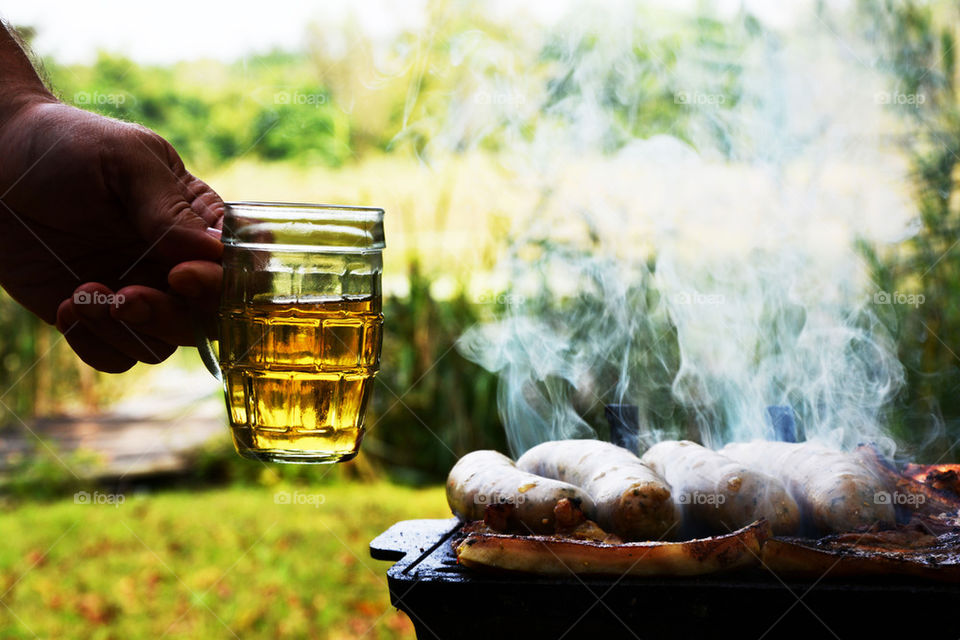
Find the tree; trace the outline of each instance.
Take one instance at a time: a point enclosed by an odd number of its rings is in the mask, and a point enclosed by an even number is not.
[[[956,9],[942,6],[889,0],[882,2],[862,2],[860,10],[868,25],[867,35],[881,53],[878,62],[893,78],[890,104],[909,129],[902,143],[911,163],[914,195],[919,213],[919,231],[892,251],[881,251],[865,242],[860,245],[872,268],[875,280],[882,291],[911,294],[924,303],[916,305],[885,305],[885,321],[898,340],[899,356],[907,371],[907,383],[893,417],[897,435],[931,461],[956,455],[957,438],[960,434],[960,274],[960,212],[958,208],[956,174],[960,160],[960,113],[956,90]]]

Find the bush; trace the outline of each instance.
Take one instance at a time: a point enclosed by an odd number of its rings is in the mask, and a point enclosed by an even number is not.
[[[894,294],[907,294],[925,302],[916,305],[894,304],[885,306],[883,319],[898,342],[898,354],[906,370],[907,384],[890,416],[897,436],[918,460],[943,461],[955,459],[960,429],[960,368],[956,359],[960,344],[960,263],[955,249],[960,231],[960,216],[956,204],[956,176],[960,161],[960,113],[955,83],[957,58],[953,21],[941,25],[932,6],[906,2],[902,3],[862,4],[871,24],[869,34],[886,54],[878,61],[891,75],[893,85],[899,93],[925,97],[921,105],[890,105],[908,128],[908,134],[900,138],[912,164],[914,196],[919,214],[919,230],[895,249],[885,251],[864,243],[862,249],[873,270],[873,278],[879,290]]]
[[[5,470],[0,483],[3,496],[15,500],[30,499],[53,499],[62,497],[80,489],[89,488],[92,484],[90,478],[101,464],[98,455],[93,452],[81,450],[70,452],[58,451],[55,442],[38,440],[31,450],[8,458],[9,467]]]
[[[351,155],[350,122],[345,113],[334,105],[329,91],[322,85],[306,57],[286,54],[274,54],[228,65],[206,61],[180,64],[172,67],[145,67],[119,56],[101,54],[93,66],[62,67],[53,62],[48,63],[54,86],[64,100],[82,108],[149,127],[168,139],[184,158],[188,166],[216,166],[250,153],[266,160],[288,160],[332,166],[341,165]]]
[[[416,483],[443,479],[459,455],[475,449],[490,448],[506,450],[505,436],[497,411],[497,376],[464,359],[454,345],[464,330],[479,320],[481,311],[469,298],[463,287],[452,299],[440,301],[433,298],[430,291],[431,280],[422,274],[418,262],[411,262],[409,269],[410,292],[408,297],[388,297],[385,301],[385,332],[382,360],[386,364],[380,374],[367,419],[368,434],[364,441],[364,453],[398,480]]]

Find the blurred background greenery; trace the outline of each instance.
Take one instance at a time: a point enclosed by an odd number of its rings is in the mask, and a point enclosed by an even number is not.
[[[520,211],[534,211],[535,197],[518,185],[507,197],[487,198],[503,171],[498,154],[506,143],[494,134],[438,163],[430,164],[431,125],[456,118],[452,93],[464,74],[484,72],[456,65],[457,38],[476,29],[508,50],[529,51],[528,24],[493,18],[479,4],[439,1],[428,4],[425,29],[399,33],[385,46],[353,30],[345,48],[331,48],[325,28],[311,25],[303,48],[252,54],[232,62],[197,60],[150,66],[106,51],[89,64],[62,64],[50,58],[39,61],[55,92],[69,104],[151,127],[172,142],[190,167],[227,199],[336,202],[382,206],[387,210],[383,366],[367,421],[369,429],[359,460],[332,468],[258,464],[236,457],[226,432],[191,450],[172,473],[98,474],[100,451],[65,447],[43,429],[62,420],[111,414],[158,373],[143,365],[120,377],[96,373],[78,361],[58,334],[0,293],[0,437],[24,437],[26,449],[6,452],[2,499],[20,515],[5,531],[8,544],[0,557],[8,592],[32,567],[76,554],[111,555],[134,580],[124,587],[152,599],[142,581],[174,594],[179,586],[138,544],[122,540],[120,525],[90,520],[81,506],[62,503],[45,510],[31,503],[85,490],[154,491],[164,486],[176,491],[156,502],[137,504],[133,516],[138,522],[184,530],[144,545],[174,549],[177,572],[191,573],[189,552],[171,547],[208,537],[196,553],[234,557],[260,542],[255,534],[236,537],[236,528],[255,527],[263,508],[281,525],[266,537],[279,556],[299,552],[340,557],[336,566],[366,564],[365,542],[395,519],[445,515],[442,493],[436,487],[459,455],[478,448],[507,449],[497,406],[497,376],[461,357],[454,345],[466,328],[502,315],[510,286],[489,275],[508,245],[508,232]],[[936,450],[942,462],[960,459],[955,446],[960,434],[960,259],[951,251],[960,239],[956,171],[960,150],[960,112],[956,92],[955,12],[944,3],[862,2],[852,16],[856,29],[888,54],[878,61],[901,92],[927,95],[925,108],[895,111],[902,124],[901,148],[912,169],[911,193],[921,221],[915,235],[893,248],[862,241],[859,247],[880,290],[921,292],[931,302],[917,308],[894,304],[881,309],[907,373],[907,383],[887,415],[895,434],[918,459]],[[650,61],[650,72],[623,86],[611,68],[595,81],[608,88],[604,105],[623,126],[608,146],[612,152],[634,138],[664,133],[689,141],[705,132],[691,105],[677,100],[668,72],[685,55],[733,57],[746,41],[770,34],[747,13],[733,23],[705,12],[655,14],[661,29],[632,32],[637,59]],[[384,603],[386,590],[362,570],[356,601],[331,603],[338,578],[313,582],[292,564],[248,578],[286,604],[271,610],[244,596],[225,615],[237,629],[295,637],[358,637],[374,627],[377,637],[411,637],[409,622],[393,620]],[[16,588],[41,591],[45,607],[69,612],[42,626],[41,636],[64,637],[74,621],[94,637],[125,611],[98,576],[73,573],[68,588],[39,571]],[[318,486],[336,510],[301,511],[290,522],[269,503],[269,492]],[[187,611],[180,622],[161,615],[163,627],[119,634],[156,638],[172,625],[187,638],[220,634],[216,620]],[[549,62],[566,52],[548,33],[542,48],[527,52],[546,67],[542,80],[554,102],[568,98],[569,78],[551,74]],[[651,374],[644,398],[670,412],[669,388],[678,363],[675,357]],[[739,68],[718,66],[714,85],[729,98],[717,109],[736,109]],[[52,556],[45,549],[79,517],[98,542],[70,539]],[[196,354],[186,350],[158,368],[175,377],[202,370]],[[332,531],[350,540],[339,551],[309,542]],[[221,588],[216,576],[190,574],[196,590]],[[708,133],[722,150],[725,132],[718,119],[707,122]],[[182,524],[182,513],[209,522],[211,532]],[[358,525],[344,524],[371,509],[378,513]],[[422,492],[395,487],[393,483],[435,486]],[[369,495],[346,481],[371,482]],[[211,379],[207,400],[221,402]],[[43,540],[27,541],[31,531],[44,531]],[[33,637],[23,629],[0,637]],[[93,594],[79,598],[63,589]]]
[[[522,25],[492,18],[474,4],[436,2],[427,7],[427,40],[414,32],[399,31],[386,46],[354,29],[345,48],[327,47],[331,34],[319,25],[308,26],[304,49],[250,55],[234,62],[195,59],[157,67],[102,51],[92,64],[61,64],[52,58],[39,61],[56,93],[72,104],[153,128],[172,142],[194,172],[206,178],[226,199],[272,199],[375,204],[388,210],[385,281],[387,326],[381,375],[368,423],[373,425],[364,445],[366,470],[411,482],[438,481],[462,452],[483,447],[505,448],[496,405],[496,376],[465,360],[453,347],[465,328],[500,315],[508,284],[486,278],[508,245],[507,233],[518,212],[531,209],[530,195],[518,188],[514,200],[485,199],[485,188],[499,188],[497,153],[503,143],[494,134],[442,164],[426,168],[422,162],[433,125],[457,117],[453,93],[463,74],[488,72],[458,67],[456,43],[472,29],[483,29],[487,39],[522,53],[530,46]],[[944,6],[896,2],[885,6],[864,2],[853,22],[887,57],[878,61],[901,92],[927,95],[925,108],[894,111],[905,121],[901,145],[913,168],[913,192],[922,224],[918,233],[897,247],[877,247],[863,241],[861,248],[881,290],[921,292],[936,303],[916,308],[895,304],[882,309],[908,373],[908,383],[888,416],[899,438],[913,447],[942,451],[960,436],[956,347],[960,322],[958,261],[947,255],[957,237],[954,173],[960,129],[955,90],[954,27]],[[36,418],[102,412],[137,387],[146,367],[120,377],[99,374],[79,363],[56,333],[4,296],[0,300],[0,386],[4,391],[0,429],[12,434]],[[748,14],[731,23],[702,12],[691,18],[663,12],[654,15],[669,27],[668,36],[637,30],[634,51],[639,60],[657,61],[648,74],[619,87],[610,68],[596,81],[609,87],[604,105],[622,124],[619,137],[608,141],[611,152],[636,137],[665,133],[692,140],[694,106],[676,99],[669,72],[683,50],[700,57],[734,57],[751,39],[764,36],[764,27]],[[550,60],[569,53],[548,34],[541,49],[528,52],[548,65],[543,77],[551,103],[563,101],[576,86],[549,70]],[[717,110],[737,108],[739,68],[719,67],[713,86],[727,98]],[[214,480],[258,473],[231,457],[224,439],[222,463],[201,465]],[[678,365],[670,362],[654,393],[662,395]],[[713,138],[721,149],[727,132],[715,117]],[[180,357],[170,367],[197,367],[191,358]],[[942,426],[931,436],[930,415]],[[424,73],[425,66],[444,72]]]

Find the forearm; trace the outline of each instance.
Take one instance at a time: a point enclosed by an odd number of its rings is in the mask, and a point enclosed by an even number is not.
[[[20,44],[18,39],[5,24],[0,23],[0,126],[10,118],[21,108],[27,104],[40,101],[54,101],[55,99],[51,92],[46,88]]]

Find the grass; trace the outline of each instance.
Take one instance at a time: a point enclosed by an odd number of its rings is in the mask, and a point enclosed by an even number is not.
[[[367,545],[373,537],[399,519],[449,516],[441,488],[411,489],[384,483],[343,483],[316,487],[235,488],[123,495],[123,504],[77,504],[73,498],[50,503],[25,503],[6,512],[0,525],[0,638],[336,638],[414,638],[412,623],[389,605],[385,574],[389,563],[370,560]],[[288,496],[294,504],[277,503]]]

